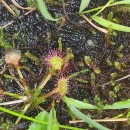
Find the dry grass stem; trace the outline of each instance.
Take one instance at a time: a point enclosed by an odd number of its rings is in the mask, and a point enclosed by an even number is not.
[[[116,80],[114,81],[117,82],[123,80],[130,77],[130,73],[129,75],[127,75],[123,77]],[[103,86],[108,85],[111,83],[109,82],[105,83],[101,85],[97,85],[99,86]]]
[[[20,81],[14,78],[15,82],[17,83],[21,90],[24,90],[24,88],[22,84],[21,85]],[[9,69],[9,72],[12,77],[16,77],[15,76],[12,71],[13,70]]]
[[[4,5],[6,9],[15,16],[16,16],[15,12],[11,9],[9,5],[3,0],[1,0],[1,2],[3,5],[3,7]]]
[[[21,113],[22,114],[24,115],[30,106],[32,104],[27,104],[24,108]],[[20,122],[21,118],[22,117],[18,117],[15,123],[16,125]]]
[[[2,26],[2,30],[3,29],[9,26],[15,22],[13,21],[10,22],[6,24],[7,25]],[[26,16],[35,10],[37,9],[32,9],[34,10],[31,10],[25,13],[24,16]],[[23,16],[18,17],[21,18]]]
[[[37,108],[41,111],[45,111],[41,106],[37,106]]]
[[[0,72],[0,75],[3,74],[6,69],[6,65],[5,64]]]
[[[22,100],[18,100],[6,102],[0,103],[0,106],[7,105],[11,105],[21,103],[26,101],[24,100],[20,99]]]
[[[28,10],[33,10],[37,8],[29,7],[23,7],[16,2],[15,0],[11,0],[12,3],[18,8]]]
[[[90,21],[86,16],[82,14],[81,16],[89,23],[95,28],[100,31],[106,34],[108,33],[108,30],[107,30],[103,28],[99,27]]]
[[[128,118],[118,118],[116,119],[96,119],[93,121],[100,122],[127,122],[128,120]],[[74,124],[72,123],[77,123],[86,122],[83,120],[77,120],[73,121],[69,121],[69,123]]]

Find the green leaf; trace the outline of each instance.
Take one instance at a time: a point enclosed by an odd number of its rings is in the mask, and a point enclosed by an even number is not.
[[[92,19],[99,24],[107,28],[110,28],[108,27],[112,26],[112,29],[115,30],[126,32],[130,32],[130,27],[129,27],[115,23],[109,21],[101,17],[97,16],[93,15],[95,16],[92,16]]]
[[[52,21],[56,21],[60,19],[61,18],[53,18],[50,13],[49,13],[45,4],[45,0],[37,0],[38,7],[40,11],[44,18],[46,18],[48,20]],[[44,26],[44,25],[43,24],[43,26]]]
[[[125,4],[130,4],[130,0],[121,0],[123,1],[118,1],[112,4],[112,5],[116,5]]]
[[[84,109],[97,109],[97,107],[93,105],[86,103],[85,103],[81,101],[76,100],[72,98],[69,98],[65,96],[62,98],[65,103],[69,106],[70,105],[72,105],[77,108]]]
[[[46,124],[42,124],[37,122],[33,122],[29,128],[28,130],[47,130],[47,125]],[[48,113],[45,111],[41,112],[35,117],[35,119],[40,120],[46,122],[47,122],[47,119]]]
[[[90,125],[100,130],[111,130],[107,128],[94,121],[89,117],[85,115],[76,108],[73,106],[69,106],[70,110],[79,118],[83,120],[89,124]]]
[[[91,0],[82,0],[80,6],[79,13],[80,13],[87,7],[88,7],[89,4]]]
[[[48,121],[47,130],[52,130],[53,120],[53,110],[51,108],[51,112],[50,110]]]
[[[52,108],[49,115],[48,121],[47,130],[59,130],[59,124],[56,117],[56,112],[54,108]]]
[[[116,102],[111,105],[106,105],[102,108],[105,109],[121,109],[130,108],[130,99],[128,99],[128,100]]]

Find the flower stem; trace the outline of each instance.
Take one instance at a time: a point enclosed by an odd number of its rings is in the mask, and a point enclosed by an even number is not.
[[[3,92],[3,94],[8,96],[20,99],[24,98],[22,97],[24,96],[20,96],[20,95],[9,92]]]
[[[32,104],[27,104],[22,111],[21,115],[22,113],[24,115],[27,110],[30,106]],[[15,123],[17,125],[21,119],[21,117],[18,117]]]
[[[24,82],[24,78],[18,65],[17,67],[16,65],[16,69],[19,75],[20,79],[21,82],[27,94],[30,95],[29,92],[28,86],[27,85],[25,81]]]
[[[50,72],[47,77],[45,78],[47,79],[43,79],[40,84],[39,83],[38,89],[42,90],[48,81],[51,79],[52,75]]]
[[[55,93],[57,93],[57,88],[52,91],[48,93],[41,96],[40,95],[40,99],[45,99],[49,97]]]

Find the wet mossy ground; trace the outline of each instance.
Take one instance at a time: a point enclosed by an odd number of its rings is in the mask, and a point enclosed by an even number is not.
[[[65,8],[64,10],[61,2],[55,5],[48,3],[48,8],[50,12],[53,16],[56,14],[61,15],[65,17],[65,21],[64,26],[60,27],[61,23],[58,23],[45,20],[39,11],[34,11],[24,17],[26,10],[19,10],[19,14],[20,18],[16,17],[9,13],[5,7],[4,8],[0,2],[0,26],[3,26],[9,22],[14,20],[13,24],[4,29],[3,31],[7,41],[11,44],[12,47],[19,49],[22,53],[29,52],[36,56],[40,59],[41,66],[37,66],[32,60],[28,59],[26,62],[22,61],[21,65],[29,67],[33,71],[35,75],[29,73],[23,70],[22,72],[29,86],[33,88],[33,87],[38,85],[42,78],[46,73],[46,68],[42,60],[42,56],[46,54],[50,49],[57,49],[58,47],[57,41],[61,36],[63,47],[63,51],[65,52],[67,48],[71,48],[74,55],[74,59],[72,60],[72,64],[69,68],[66,73],[68,76],[74,72],[78,72],[86,68],[90,71],[77,77],[72,79],[70,84],[71,88],[69,95],[71,97],[82,101],[87,99],[91,103],[100,106],[103,104],[111,104],[117,101],[125,100],[130,98],[130,84],[129,79],[125,79],[115,83],[110,83],[106,85],[101,85],[103,84],[114,81],[123,77],[130,73],[129,67],[130,61],[130,33],[116,31],[116,35],[112,35],[107,38],[105,34],[98,31],[94,28],[81,17],[80,17],[78,12],[79,10],[80,0],[65,0]],[[123,118],[127,114],[129,110],[119,110],[95,111],[85,110],[84,113],[91,115],[91,118],[95,119],[99,119],[110,118],[118,115],[119,114],[124,114]],[[66,106],[61,100],[55,107],[57,114],[58,121],[62,124],[68,125],[69,120],[71,120],[70,114],[67,110]],[[106,19],[111,10],[114,12],[114,18],[118,18],[123,25],[130,26],[129,16],[130,18],[130,12],[115,12],[112,10],[116,10],[117,7],[112,7],[103,11],[102,16]],[[15,81],[11,79],[7,79],[2,75],[0,75],[0,85],[3,90],[8,91],[19,94],[20,90]],[[121,122],[112,123],[108,122],[109,123],[101,123],[105,126],[114,130],[129,130],[130,128],[127,122]],[[84,56],[90,56],[95,65],[101,69],[101,74],[94,73],[93,69],[87,66],[84,61]],[[91,0],[88,10],[106,4],[108,0]],[[14,123],[17,118],[10,115],[4,113],[0,113],[1,116],[0,123],[1,124],[7,120],[10,122]],[[22,119],[20,123],[16,126],[9,130],[15,129],[18,130],[24,130],[28,128],[30,122]],[[46,86],[43,91],[43,93],[46,93],[53,89],[53,84],[55,83],[55,79],[51,79]],[[25,114],[32,117],[34,117],[40,112],[34,109],[31,109]],[[52,98],[49,98],[47,102],[41,105],[45,109],[49,111]],[[29,6],[26,0],[16,0],[20,5],[24,7]],[[83,128],[89,127],[84,123],[71,124],[71,125]],[[16,111],[22,106],[17,105],[14,107],[12,106],[6,107]],[[119,62],[122,66],[120,70],[114,66],[114,62]],[[5,51],[2,47],[0,49],[1,59],[5,52]],[[111,73],[117,73],[117,77],[112,79]],[[117,51],[121,45],[125,47],[121,51]],[[6,101],[10,101],[12,99],[6,97],[2,100]],[[9,5],[12,4],[10,1],[6,0]],[[120,58],[119,53],[120,53],[124,56]],[[92,79],[92,75],[94,75],[96,79]],[[111,41],[116,44],[112,45],[111,46]],[[11,68],[12,73],[15,71]],[[88,18],[91,14],[87,14]],[[6,73],[10,73],[7,70]],[[1,66],[2,71],[3,66]]]

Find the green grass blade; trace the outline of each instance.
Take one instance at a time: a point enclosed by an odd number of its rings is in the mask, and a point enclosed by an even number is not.
[[[76,108],[73,106],[69,106],[70,109],[73,113],[75,115],[79,118],[83,120],[92,126],[98,129],[99,130],[111,130],[107,128],[94,121],[89,117],[85,115]]]
[[[109,0],[107,4],[105,5],[104,6],[101,10],[96,13],[95,15],[99,15],[102,11],[110,5],[114,0]]]
[[[79,13],[80,13],[87,7],[88,7],[89,4],[91,0],[82,0],[80,6]]]
[[[130,108],[130,99],[128,99],[128,100],[116,102],[111,105],[106,105],[102,108],[105,109],[121,109]]]
[[[72,98],[69,98],[65,96],[62,98],[64,102],[66,102],[67,105],[72,105],[77,108],[84,109],[97,109],[97,107],[88,103],[85,103],[81,101],[76,100]]]
[[[92,19],[99,24],[107,28],[109,28],[111,26],[113,30],[121,31],[126,32],[130,32],[130,27],[129,27],[115,23],[109,21],[101,17],[97,16],[93,15],[95,16],[92,16]]]
[[[41,13],[45,19],[52,21],[56,21],[60,19],[61,18],[53,18],[47,9],[46,5],[45,4],[45,0],[37,0],[38,7]],[[43,26],[44,26],[44,25],[43,24]]]
[[[125,4],[130,4],[130,0],[121,0],[123,1],[118,1],[112,4],[112,5],[116,5]]]
[[[47,122],[42,121],[29,117],[18,113],[7,109],[2,107],[0,107],[0,111],[2,111],[9,114],[19,117],[20,117],[27,120],[40,123],[45,124],[47,124]]]
[[[127,5],[128,4],[129,5],[130,4],[130,0],[121,0],[123,1],[118,1],[113,3],[106,7],[109,7],[117,5],[123,5],[123,4]],[[104,6],[100,6],[100,7],[95,8],[82,12],[82,14],[88,13],[102,9]]]
[[[0,111],[2,111],[9,114],[19,117],[20,117],[27,120],[40,123],[43,124],[48,124],[48,123],[43,121],[32,118],[18,113],[7,109],[2,107],[0,107]],[[69,130],[69,129],[72,130],[87,130],[85,129],[79,128],[68,126],[63,125],[59,125],[59,127]]]

